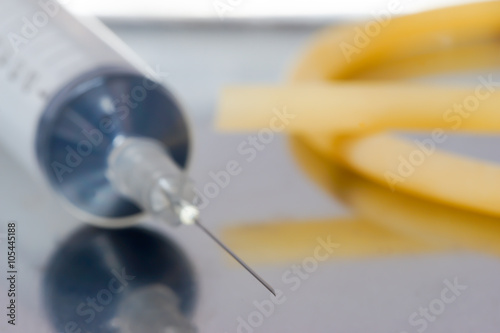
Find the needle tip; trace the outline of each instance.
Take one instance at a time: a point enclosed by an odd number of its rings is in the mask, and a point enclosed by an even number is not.
[[[201,224],[197,218],[193,220],[195,225],[196,225],[203,231],[211,238],[222,248],[240,264],[253,276],[268,290],[276,297],[275,290],[261,277],[241,259],[231,250],[216,237],[207,229]]]

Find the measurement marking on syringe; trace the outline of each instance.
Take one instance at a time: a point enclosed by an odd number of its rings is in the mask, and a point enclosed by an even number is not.
[[[36,72],[30,72],[32,73],[28,74],[27,79],[25,80],[23,85],[22,87],[27,93],[32,88],[33,84],[36,80],[38,76]]]
[[[43,100],[47,99],[48,95],[48,93],[47,92],[43,90],[39,90],[38,92],[38,96],[42,99],[45,99]]]
[[[8,75],[8,79],[12,81],[14,81],[18,78],[21,71],[24,67],[23,65],[24,61],[20,59],[18,61]]]
[[[0,54],[0,68],[5,66],[7,64],[8,58],[6,54]]]
[[[9,56],[9,52],[8,47],[4,39],[0,38],[0,66],[6,66],[10,58]]]
[[[4,67],[2,66],[6,65],[8,58],[6,54],[1,54],[0,57],[0,67]]]

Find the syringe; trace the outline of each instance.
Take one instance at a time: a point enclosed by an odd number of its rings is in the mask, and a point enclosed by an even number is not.
[[[0,109],[0,140],[12,154],[36,175],[47,180],[56,193],[63,198],[71,212],[81,219],[103,227],[122,227],[137,223],[142,213],[146,212],[172,225],[197,225],[220,245],[274,294],[274,290],[239,258],[200,224],[193,188],[185,173],[189,150],[189,132],[182,110],[175,98],[159,83],[159,78],[106,28],[98,22],[90,19],[84,22],[75,18],[54,0],[0,0],[0,91],[3,103]]]

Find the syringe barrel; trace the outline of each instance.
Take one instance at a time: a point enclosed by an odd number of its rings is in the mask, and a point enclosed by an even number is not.
[[[0,106],[0,142],[24,165],[36,176],[47,179],[53,189],[70,204],[72,211],[87,221],[110,226],[119,226],[136,222],[141,209],[119,194],[111,185],[106,175],[108,154],[115,144],[128,137],[146,137],[159,141],[173,160],[182,168],[186,166],[189,147],[188,129],[180,106],[174,98],[159,82],[159,77],[145,65],[105,27],[97,21],[82,21],[69,14],[56,0],[0,0],[0,94],[2,102]]]

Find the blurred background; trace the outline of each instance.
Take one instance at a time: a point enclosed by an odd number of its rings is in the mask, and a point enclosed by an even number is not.
[[[220,9],[227,8],[225,4],[235,9],[226,11],[226,17],[233,19],[271,19],[310,20],[315,21],[323,19],[327,20],[336,19],[344,20],[354,18],[365,18],[375,11],[386,8],[389,2],[382,0],[358,0],[346,2],[328,2],[317,0],[290,3],[289,1],[282,0],[266,1],[262,0],[252,1],[239,0],[227,1],[216,1],[192,0],[179,3],[175,1],[160,1],[150,0],[138,2],[129,0],[125,1],[110,0],[105,2],[94,0],[85,1],[81,0],[73,0],[64,2],[77,13],[92,13],[104,19],[133,20],[149,19],[170,20],[207,20],[220,19]],[[401,14],[404,14],[459,4],[469,3],[474,1],[441,0],[437,1],[423,0],[399,1],[404,7]]]
[[[66,212],[47,189],[35,182],[4,150],[0,150],[0,235],[5,235],[8,221],[17,221],[19,276],[18,326],[10,327],[4,317],[0,322],[0,332],[233,332],[497,332],[500,325],[500,263],[496,247],[500,234],[495,218],[462,211],[392,192],[341,169],[334,171],[340,182],[332,192],[313,180],[296,161],[296,151],[301,149],[284,134],[278,134],[249,162],[238,151],[238,146],[256,133],[222,133],[213,129],[221,87],[237,83],[283,83],[313,35],[324,26],[368,19],[388,6],[387,0],[322,1],[246,0],[124,1],[73,0],[64,2],[74,14],[97,16],[151,67],[166,74],[164,83],[181,100],[192,128],[193,149],[189,171],[201,188],[214,180],[212,175],[226,168],[228,161],[238,161],[243,169],[202,209],[202,221],[224,240],[280,292],[275,299],[207,237],[194,228],[182,227],[175,229],[150,222],[125,230],[107,231],[85,225]],[[496,137],[455,136],[438,148],[496,163],[500,161]],[[450,0],[403,0],[400,15],[471,2]],[[461,233],[447,230],[470,223],[478,227]],[[469,80],[479,73],[448,76],[446,80]],[[3,277],[0,300],[4,309],[7,286]],[[435,237],[431,243],[411,235],[420,233]],[[401,234],[388,226],[409,226]],[[6,259],[1,255],[2,275]],[[435,231],[434,225],[450,226]],[[99,300],[93,307],[88,299]]]

